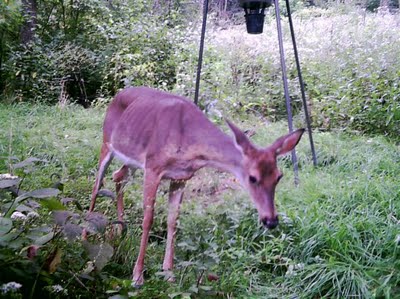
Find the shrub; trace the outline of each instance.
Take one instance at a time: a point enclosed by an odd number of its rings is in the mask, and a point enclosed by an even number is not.
[[[181,34],[179,28],[181,21],[179,15],[172,9],[167,16],[149,10],[147,0],[110,3],[90,1],[65,2],[61,1],[52,3],[46,1],[38,3],[37,29],[35,33],[35,39],[27,45],[21,45],[17,43],[10,44],[11,51],[7,52],[3,51],[3,40],[1,46],[1,55],[6,55],[5,64],[2,57],[0,84],[2,91],[16,93],[19,100],[33,100],[50,103],[71,101],[80,103],[86,106],[98,96],[113,96],[119,89],[128,85],[149,85],[168,89],[175,83],[176,71],[175,55],[181,43]],[[11,26],[12,19],[7,20],[7,28]],[[4,35],[3,23],[0,34]]]
[[[90,98],[93,98],[102,83],[99,79],[99,57],[93,52],[78,45],[71,43],[60,43],[56,38],[51,44],[45,44],[38,41],[23,48],[23,50],[14,52],[10,55],[10,59],[6,67],[14,87],[15,92],[20,99],[33,99],[37,101],[51,103],[58,101],[66,101],[68,97],[73,101],[77,101],[83,105],[87,105]]]
[[[63,184],[60,180],[50,188],[45,188],[28,191],[21,191],[26,173],[35,174],[35,163],[47,162],[30,156],[27,160],[9,166],[23,176],[0,174],[0,225],[0,245],[1,267],[8,270],[0,273],[0,294],[8,298],[63,297],[84,295],[93,286],[91,282],[104,267],[113,255],[114,249],[105,239],[105,232],[109,222],[101,213],[84,214],[81,205],[75,199],[62,197]],[[92,236],[89,241],[79,241],[84,228],[91,232]],[[81,279],[86,281],[83,289]]]

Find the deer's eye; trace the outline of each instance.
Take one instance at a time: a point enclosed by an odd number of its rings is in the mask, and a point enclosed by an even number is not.
[[[249,182],[252,184],[256,184],[257,182],[257,178],[253,176],[250,175],[249,178]]]

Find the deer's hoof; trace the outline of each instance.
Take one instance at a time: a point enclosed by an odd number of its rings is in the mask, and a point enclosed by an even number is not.
[[[170,275],[172,276],[166,276],[165,278],[167,282],[171,283],[175,283],[176,281],[176,279],[174,275]]]
[[[134,278],[132,280],[132,286],[137,289],[142,287],[144,283],[144,280],[142,275],[139,277],[135,277],[134,275]]]

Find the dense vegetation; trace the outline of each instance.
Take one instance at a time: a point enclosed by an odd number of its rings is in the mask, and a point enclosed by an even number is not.
[[[279,229],[272,231],[265,230],[258,224],[257,215],[247,195],[228,176],[208,171],[197,175],[187,187],[177,237],[176,271],[177,281],[174,285],[164,282],[160,271],[166,235],[166,199],[167,185],[161,188],[146,263],[146,284],[139,291],[131,286],[131,274],[140,238],[142,177],[139,173],[127,189],[126,199],[127,215],[127,232],[123,238],[108,239],[110,222],[116,219],[115,205],[107,198],[100,198],[95,217],[88,219],[86,213],[89,203],[89,196],[94,179],[100,142],[100,129],[104,109],[85,109],[72,105],[64,109],[39,105],[2,106],[0,120],[7,125],[0,135],[1,152],[7,154],[8,160],[0,165],[0,173],[11,172],[17,176],[19,188],[25,192],[39,190],[27,196],[19,196],[18,204],[9,209],[15,197],[3,191],[1,245],[1,267],[8,270],[0,273],[1,282],[15,281],[23,284],[20,292],[27,296],[79,297],[106,297],[118,294],[149,298],[202,298],[208,296],[220,297],[301,298],[325,297],[338,298],[396,298],[400,290],[399,238],[399,197],[398,178],[400,158],[399,147],[381,137],[369,138],[348,136],[341,133],[317,133],[315,137],[320,166],[313,168],[306,139],[302,141],[298,150],[300,161],[300,185],[295,189],[289,159],[283,159],[280,163],[285,175],[278,189],[278,207],[282,220]],[[253,129],[257,132],[253,139],[258,144],[266,144],[286,131],[286,124],[280,123],[267,125],[257,117],[241,123],[243,129]],[[90,227],[93,233],[89,243],[81,242],[80,237],[81,227]],[[9,218],[13,211],[21,213],[25,216]],[[105,187],[114,190],[110,178]],[[61,208],[64,212],[50,213]],[[120,165],[113,163],[114,170]]]
[[[177,237],[176,271],[177,283],[166,283],[160,270],[166,235],[166,185],[159,193],[157,210],[146,261],[146,285],[139,290],[131,286],[130,275],[137,254],[142,216],[140,175],[126,188],[127,229],[123,237],[110,238],[110,231],[116,216],[114,204],[107,197],[100,199],[96,213],[87,215],[90,194],[96,170],[105,105],[118,90],[128,85],[147,85],[193,97],[201,17],[200,1],[156,0],[117,1],[83,0],[63,1],[7,0],[0,3],[0,265],[0,296],[19,298],[113,297],[164,298],[322,298],[397,298],[400,291],[399,230],[400,196],[397,177],[400,170],[400,59],[400,18],[396,10],[399,1],[374,0],[340,3],[321,1],[293,1],[294,20],[308,102],[313,124],[319,165],[312,168],[307,139],[302,140],[298,150],[300,165],[300,186],[294,187],[289,158],[279,161],[286,175],[277,191],[279,210],[284,220],[277,231],[266,231],[260,226],[248,196],[226,175],[209,171],[202,172],[188,185]],[[201,108],[216,122],[224,126],[222,116],[235,119],[241,128],[255,130],[254,141],[263,146],[286,131],[283,95],[274,15],[272,10],[266,15],[264,35],[251,36],[246,33],[242,14],[235,1],[212,0],[210,6],[200,97]],[[303,113],[286,20],[284,16],[284,35],[292,102],[296,127],[304,126]],[[92,232],[89,242],[83,242],[79,236],[84,227]],[[388,9],[377,9],[384,2]],[[108,179],[106,188],[114,188]]]
[[[122,87],[132,85],[146,85],[174,91],[191,97],[193,93],[198,49],[200,21],[200,4],[196,2],[164,1],[55,1],[25,1],[37,3],[35,25],[29,40],[22,42],[19,37],[22,21],[20,2],[9,0],[0,4],[0,10],[3,16],[0,20],[1,47],[0,52],[0,90],[3,102],[29,101],[51,103],[77,102],[85,106],[107,101]],[[400,130],[399,82],[400,59],[400,26],[398,14],[387,12],[378,14],[369,10],[378,7],[370,2],[352,4],[315,3],[311,8],[300,2],[294,2],[294,19],[301,60],[314,127],[325,129],[337,128],[388,135],[397,138]],[[273,10],[266,17],[265,34],[254,36],[246,35],[243,23],[243,13],[229,0],[224,7],[216,5],[225,1],[211,1],[214,5],[209,19],[201,91],[203,108],[212,114],[252,111],[275,120],[286,116],[283,98],[275,24]],[[295,113],[301,116],[300,95],[287,26],[285,26],[286,55],[289,60],[289,68],[291,95]],[[393,6],[399,5],[392,1]]]

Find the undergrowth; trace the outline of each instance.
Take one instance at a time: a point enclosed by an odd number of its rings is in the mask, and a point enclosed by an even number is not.
[[[340,128],[349,132],[358,131],[371,134],[385,135],[397,140],[400,133],[400,85],[399,66],[400,45],[399,14],[374,14],[355,9],[340,15],[332,9],[304,9],[296,12],[293,16],[293,21],[309,109],[313,126],[323,130]],[[251,112],[267,117],[272,121],[286,119],[286,110],[283,91],[276,21],[271,8],[267,14],[263,35],[253,35],[247,34],[243,25],[229,26],[222,31],[220,27],[211,25],[207,36],[200,96],[199,102],[216,115],[234,111],[244,114]],[[288,22],[287,18],[282,18],[282,27],[290,95],[294,114],[300,116],[304,115],[296,66],[294,59]],[[177,89],[180,94],[193,92],[197,55],[198,38],[183,47],[187,50],[178,53]]]
[[[165,283],[161,267],[166,236],[166,185],[160,188],[155,219],[146,258],[145,285],[140,289],[133,288],[130,281],[132,269],[137,254],[141,230],[141,173],[128,185],[125,199],[127,232],[122,238],[109,239],[107,231],[111,222],[116,219],[115,205],[107,198],[99,198],[95,216],[89,219],[86,213],[96,170],[101,138],[101,125],[104,109],[84,109],[70,105],[63,109],[39,105],[2,105],[0,111],[0,174],[8,173],[18,177],[19,205],[10,205],[15,199],[9,189],[1,191],[2,228],[0,232],[1,284],[15,282],[22,286],[13,293],[14,298],[38,296],[56,298],[71,297],[128,298],[396,298],[400,292],[399,229],[400,195],[397,176],[400,170],[400,147],[383,137],[368,137],[349,135],[337,132],[315,132],[314,136],[319,165],[313,168],[307,137],[298,146],[300,184],[295,188],[289,157],[281,159],[280,164],[285,176],[277,190],[278,210],[281,216],[281,223],[278,229],[271,231],[265,229],[258,223],[257,214],[247,194],[237,186],[230,176],[210,171],[202,171],[187,185],[176,242],[176,284]],[[250,118],[236,124],[243,129],[255,129],[253,141],[264,146],[287,131],[285,123],[267,123],[261,119]],[[79,236],[81,228],[94,226],[94,233],[88,243],[82,242]],[[31,211],[39,215],[32,218],[10,216],[10,206],[27,217]],[[107,189],[113,189],[109,171],[106,184]],[[114,162],[111,168],[118,168],[118,163]],[[53,212],[63,208],[63,213]]]

